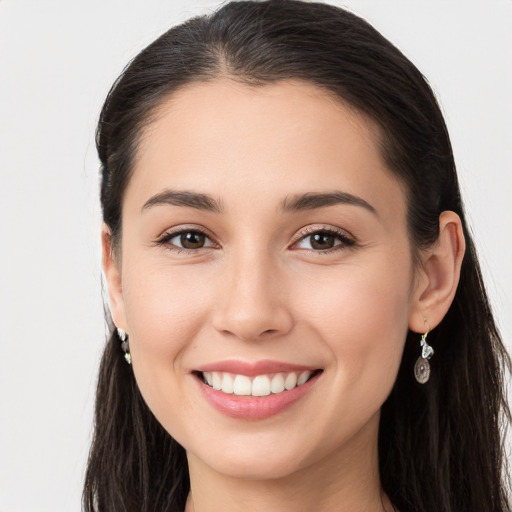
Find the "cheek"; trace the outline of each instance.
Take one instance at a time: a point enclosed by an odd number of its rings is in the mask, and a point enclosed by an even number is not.
[[[195,340],[201,337],[199,333],[205,324],[205,316],[209,309],[211,291],[204,286],[195,273],[184,267],[176,267],[146,264],[132,266],[133,272],[127,270],[123,275],[123,294],[130,339],[130,348],[133,359],[133,367],[139,388],[149,406],[158,417],[167,414],[180,404],[174,399],[180,393],[171,393],[172,386],[180,386],[182,376],[186,370],[182,363],[183,354],[193,352]],[[144,267],[152,269],[144,271]]]
[[[149,408],[163,427],[175,438],[186,445],[190,444],[189,435],[193,405],[186,399],[190,377],[183,363],[184,356],[201,349],[196,344],[196,340],[203,338],[201,331],[204,327],[206,315],[210,305],[210,291],[201,284],[205,279],[199,280],[196,273],[185,267],[174,267],[144,262],[144,265],[133,265],[134,272],[126,272],[123,277],[123,292],[130,337],[130,349],[132,353],[132,365],[139,390]],[[150,271],[140,271],[149,267]]]
[[[411,267],[406,259],[402,260],[402,265],[396,265],[392,259],[384,256],[375,260],[375,264],[354,265],[333,269],[332,273],[321,280],[317,279],[303,290],[301,309],[305,311],[312,327],[317,330],[317,334],[328,346],[332,355],[332,360],[338,367],[337,375],[344,389],[351,386],[364,385],[371,389],[391,388],[397,373],[408,328],[408,315],[410,304]],[[301,296],[298,290],[296,296]]]
[[[202,326],[202,317],[209,299],[209,290],[204,284],[204,279],[199,279],[196,273],[192,272],[184,267],[156,266],[150,264],[137,267],[137,271],[127,272],[123,275],[123,294],[131,338],[136,345],[144,345],[144,351],[175,354],[180,345],[185,344]],[[146,266],[152,269],[145,272],[139,271]]]

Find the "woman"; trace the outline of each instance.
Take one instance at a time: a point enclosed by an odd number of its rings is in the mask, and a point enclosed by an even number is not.
[[[509,508],[502,469],[501,417],[509,414],[503,396],[502,367],[509,363],[491,314],[471,238],[466,225],[449,138],[433,93],[418,70],[368,23],[341,9],[323,4],[276,0],[228,3],[211,16],[193,19],[161,36],[134,59],[111,89],[98,124],[97,145],[102,166],[103,260],[114,327],[101,364],[96,410],[96,429],[85,484],[85,510],[252,511],[503,511]]]

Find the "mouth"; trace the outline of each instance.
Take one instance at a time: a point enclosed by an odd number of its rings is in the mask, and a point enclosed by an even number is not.
[[[279,372],[255,375],[251,376],[229,372],[219,371],[197,371],[193,372],[200,381],[214,390],[229,395],[244,397],[265,397],[271,395],[276,395],[289,392],[304,385],[323,371],[322,369],[311,369],[313,370]]]
[[[305,399],[316,386],[324,369],[271,360],[262,360],[254,362],[249,362],[237,360],[223,360],[196,368],[192,373],[201,394],[214,409],[226,416],[240,420],[263,420],[280,414],[292,407],[296,403]]]

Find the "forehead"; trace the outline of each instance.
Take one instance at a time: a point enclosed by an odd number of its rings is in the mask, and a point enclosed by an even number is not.
[[[165,188],[188,189],[239,199],[258,196],[277,201],[288,194],[337,189],[363,196],[369,202],[388,207],[398,204],[402,211],[405,198],[399,182],[385,166],[378,147],[378,129],[370,120],[317,86],[303,82],[285,81],[259,86],[242,85],[227,78],[188,85],[171,95],[157,110],[153,121],[144,132],[138,149],[132,178],[127,193],[142,206],[145,200]]]

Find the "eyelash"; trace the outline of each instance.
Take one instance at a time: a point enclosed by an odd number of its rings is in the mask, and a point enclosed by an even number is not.
[[[345,231],[329,227],[307,226],[293,242],[292,245],[293,246],[304,240],[311,237],[316,234],[321,234],[331,236],[342,242],[329,249],[322,250],[306,249],[308,252],[320,255],[327,255],[337,251],[352,247],[356,245],[356,241]]]
[[[192,253],[196,252],[200,249],[211,249],[215,244],[209,235],[204,231],[198,228],[186,228],[164,233],[160,238],[156,240],[156,244],[160,246],[165,246],[169,250],[173,251],[177,254],[184,253]],[[172,239],[187,233],[193,233],[201,235],[212,242],[212,246],[197,248],[199,249],[191,249],[180,247],[170,243]]]
[[[157,245],[164,246],[177,254],[184,253],[192,253],[196,252],[200,249],[212,249],[216,244],[206,232],[197,228],[190,228],[186,229],[180,229],[176,231],[164,233],[156,242]],[[331,253],[337,251],[352,247],[356,245],[356,241],[344,231],[335,229],[331,227],[313,227],[309,226],[292,243],[292,247],[302,241],[316,234],[322,234],[336,238],[340,243],[329,249],[322,250],[306,249],[309,252],[321,255],[326,255]],[[202,247],[195,249],[191,249],[180,247],[170,243],[172,239],[187,233],[194,233],[203,236],[212,242],[212,246]]]

